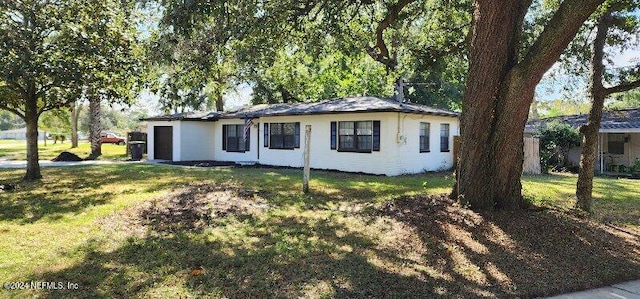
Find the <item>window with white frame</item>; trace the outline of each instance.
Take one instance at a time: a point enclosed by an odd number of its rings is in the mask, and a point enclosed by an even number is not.
[[[424,152],[430,152],[430,123],[426,122],[422,122],[420,123],[419,144],[419,149],[421,153]]]
[[[450,125],[448,124],[441,124],[440,131],[440,151],[443,152],[449,152],[449,145]]]

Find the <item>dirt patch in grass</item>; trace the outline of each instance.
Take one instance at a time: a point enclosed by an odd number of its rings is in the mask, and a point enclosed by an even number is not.
[[[197,231],[214,224],[216,219],[233,215],[237,217],[249,216],[264,212],[270,207],[265,201],[260,191],[244,189],[229,183],[215,184],[192,183],[175,190],[164,196],[150,200],[117,213],[105,218],[100,221],[104,229],[115,232],[123,232],[128,235],[144,236],[150,233],[170,233],[180,231]]]
[[[411,232],[407,239],[417,239],[423,244],[433,244],[431,250],[425,253],[430,266],[456,282],[448,289],[477,289],[476,296],[529,297],[544,296],[602,286],[618,282],[640,278],[640,243],[636,234],[576,217],[554,210],[508,212],[500,211],[477,213],[461,207],[443,195],[431,196],[403,197],[383,204],[379,213],[393,218],[408,226],[403,231]]]

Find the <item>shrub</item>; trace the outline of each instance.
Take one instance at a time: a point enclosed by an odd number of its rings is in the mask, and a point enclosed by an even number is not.
[[[568,159],[568,153],[571,148],[580,146],[581,142],[581,137],[578,130],[567,124],[556,120],[546,123],[539,127],[533,135],[540,139],[540,157],[542,170],[547,173],[549,169],[556,171],[565,171],[575,169],[575,165],[571,165]]]

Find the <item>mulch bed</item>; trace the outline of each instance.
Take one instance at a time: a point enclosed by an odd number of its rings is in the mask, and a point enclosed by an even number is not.
[[[452,273],[450,267],[465,268],[479,267],[478,275],[471,274],[455,279],[469,279],[482,289],[502,297],[528,297],[547,296],[565,292],[587,289],[640,278],[640,241],[635,233],[604,225],[553,210],[529,211],[492,211],[477,213],[459,206],[445,195],[404,197],[383,204],[379,213],[400,221],[417,234],[424,244],[436,244],[445,250],[432,251],[431,260],[440,261],[443,272]]]
[[[52,161],[56,162],[65,161],[70,161],[74,162],[79,161],[83,161],[83,159],[76,155],[72,153],[64,151],[65,152],[61,152],[58,156],[51,160]]]
[[[176,165],[185,166],[206,167],[210,167],[233,166],[237,166],[239,165],[234,162],[222,161],[201,160],[199,161],[164,161],[159,163],[163,164]]]

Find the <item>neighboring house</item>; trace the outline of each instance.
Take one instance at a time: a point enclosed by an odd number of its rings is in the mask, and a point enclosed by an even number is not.
[[[325,169],[376,174],[396,175],[449,169],[453,167],[453,136],[458,134],[459,119],[457,113],[421,105],[374,97],[352,97],[312,103],[259,105],[247,107],[233,112],[195,112],[146,118],[148,129],[148,159],[182,161],[210,160],[257,163],[265,165],[303,167],[304,137],[305,125],[311,125],[310,166],[315,169]],[[250,119],[251,125],[244,126]]]
[[[603,111],[602,119],[598,137],[596,168],[600,173],[608,171],[618,172],[622,170],[621,165],[625,167],[629,167],[634,165],[636,159],[640,159],[640,108]],[[553,117],[535,121],[528,122],[525,130],[525,134],[531,134],[542,124],[553,120],[557,120],[568,124],[576,128],[586,124],[588,115],[576,115]],[[569,150],[569,160],[576,165],[579,165],[581,148],[577,147]]]
[[[5,139],[22,140],[26,140],[26,128],[20,128],[18,129],[14,129],[10,130],[0,131],[0,139]],[[41,140],[44,138],[44,132],[40,131],[38,135],[38,139]]]

